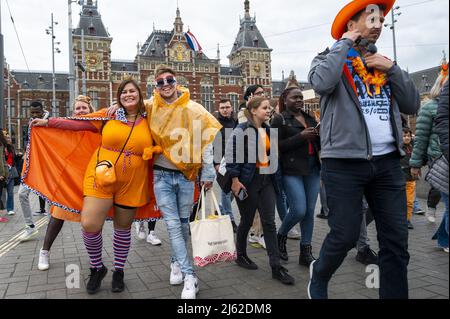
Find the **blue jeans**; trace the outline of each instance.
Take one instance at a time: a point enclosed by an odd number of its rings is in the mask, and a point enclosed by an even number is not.
[[[276,182],[276,207],[280,220],[283,221],[285,217],[288,213],[289,207],[286,193],[284,189],[283,182],[283,178],[281,174],[275,176]]]
[[[6,185],[7,198],[6,203],[6,208],[8,212],[10,211],[14,211],[14,179],[10,178],[12,179],[9,179],[7,184]]]
[[[296,224],[300,222],[301,232],[301,245],[310,245],[312,241],[313,230],[314,226],[314,214],[317,200],[320,190],[320,174],[319,169],[312,156],[310,159],[310,174],[306,176],[283,176],[284,187],[289,205],[289,212],[285,217],[278,233],[285,236]]]
[[[194,182],[188,181],[181,172],[173,172],[154,170],[154,191],[157,204],[163,215],[169,235],[171,245],[172,257],[172,262],[178,262],[184,275],[194,275],[195,273],[189,256],[187,247],[189,239],[189,219],[193,204]]]
[[[219,207],[221,209],[221,213],[224,215],[229,215],[232,221],[234,221],[234,216],[232,210],[232,201],[233,197],[232,192],[228,193],[228,194],[220,190],[221,195],[221,199]]]
[[[449,246],[449,195],[445,194],[446,193],[441,193],[442,200],[444,201],[445,207],[445,212],[440,226],[433,239],[438,241],[438,246],[442,248],[448,248]]]
[[[413,212],[416,212],[420,210],[421,208],[420,209],[420,204],[416,193],[414,203]]]
[[[379,254],[380,284],[379,294],[381,299],[408,299],[408,289],[407,268],[409,263],[406,194],[406,185],[405,178],[400,165],[400,156],[396,153],[375,157],[371,160],[329,159],[322,159],[322,178],[326,188],[329,211],[329,222],[330,230],[323,243],[319,258],[314,265],[313,276],[319,280],[327,283],[342,263],[350,250],[354,248],[360,234],[363,213],[361,204],[364,194],[375,219],[380,250]]]

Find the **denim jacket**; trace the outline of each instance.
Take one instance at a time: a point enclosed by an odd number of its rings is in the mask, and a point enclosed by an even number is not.
[[[215,180],[216,176],[216,172],[214,166],[213,159],[214,161],[213,150],[213,144],[209,144],[205,149],[203,154],[202,159],[201,180],[203,182],[212,182]]]

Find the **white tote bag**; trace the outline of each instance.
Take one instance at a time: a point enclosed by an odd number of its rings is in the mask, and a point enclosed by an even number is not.
[[[200,200],[197,210],[197,215],[196,220],[190,223],[191,237],[194,262],[195,265],[201,267],[220,262],[230,262],[236,259],[236,249],[230,216],[221,214],[220,209],[213,191],[211,190],[210,195],[212,202],[212,211],[216,210],[219,216],[213,215],[206,218],[206,198],[204,188],[201,189]],[[201,217],[199,220],[199,210],[201,206]]]

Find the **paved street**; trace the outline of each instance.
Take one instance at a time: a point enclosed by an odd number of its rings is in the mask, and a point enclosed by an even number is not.
[[[0,298],[92,299],[115,298],[119,299],[132,298],[140,299],[157,298],[180,298],[182,286],[175,287],[169,286],[170,258],[170,251],[167,233],[163,221],[157,222],[157,232],[163,242],[162,246],[154,247],[144,241],[137,241],[133,227],[132,247],[125,270],[126,291],[120,294],[114,294],[110,292],[112,272],[108,273],[98,294],[90,296],[84,291],[89,272],[89,262],[82,240],[79,224],[66,223],[52,248],[50,270],[43,272],[37,269],[39,251],[42,246],[46,228],[47,217],[35,221],[40,228],[38,239],[18,244],[15,236],[22,231],[24,226],[23,218],[16,199],[16,216],[11,217],[9,223],[0,224]],[[307,268],[298,265],[299,241],[289,239],[288,246],[290,261],[286,266],[297,281],[295,286],[284,286],[271,278],[271,273],[266,252],[262,249],[249,247],[249,256],[260,266],[258,271],[250,271],[240,268],[233,263],[209,266],[198,270],[200,285],[199,299],[307,299],[306,291],[309,275]],[[437,226],[429,224],[423,216],[414,216],[413,223],[416,229],[410,232],[410,246],[411,262],[409,268],[410,297],[416,299],[449,299],[449,255],[436,248],[436,243],[430,240]],[[378,290],[365,288],[366,276],[365,267],[355,261],[356,250],[352,250],[331,282],[329,293],[330,298],[361,299],[378,299]],[[111,269],[113,260],[112,237],[112,224],[107,222],[104,231],[104,248],[103,253],[105,265]],[[66,289],[66,268],[69,264],[79,266],[81,273],[80,288]],[[316,218],[313,245],[316,257],[328,229],[327,222]],[[375,226],[371,224],[369,231],[372,248],[377,251]],[[34,211],[38,210],[38,203],[36,195],[31,195]],[[440,205],[438,222],[440,222],[443,209]],[[235,216],[239,215],[235,206]],[[425,202],[421,201],[423,209]]]

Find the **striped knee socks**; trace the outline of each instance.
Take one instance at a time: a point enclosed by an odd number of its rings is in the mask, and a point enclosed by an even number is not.
[[[123,270],[129,251],[131,243],[131,229],[127,230],[122,230],[114,229],[113,247],[114,249],[114,265],[116,270],[121,269]]]
[[[88,233],[83,231],[82,233],[85,246],[89,256],[91,268],[95,268],[99,269],[103,267],[102,258],[102,248],[103,244],[102,237],[102,232],[94,233]]]

